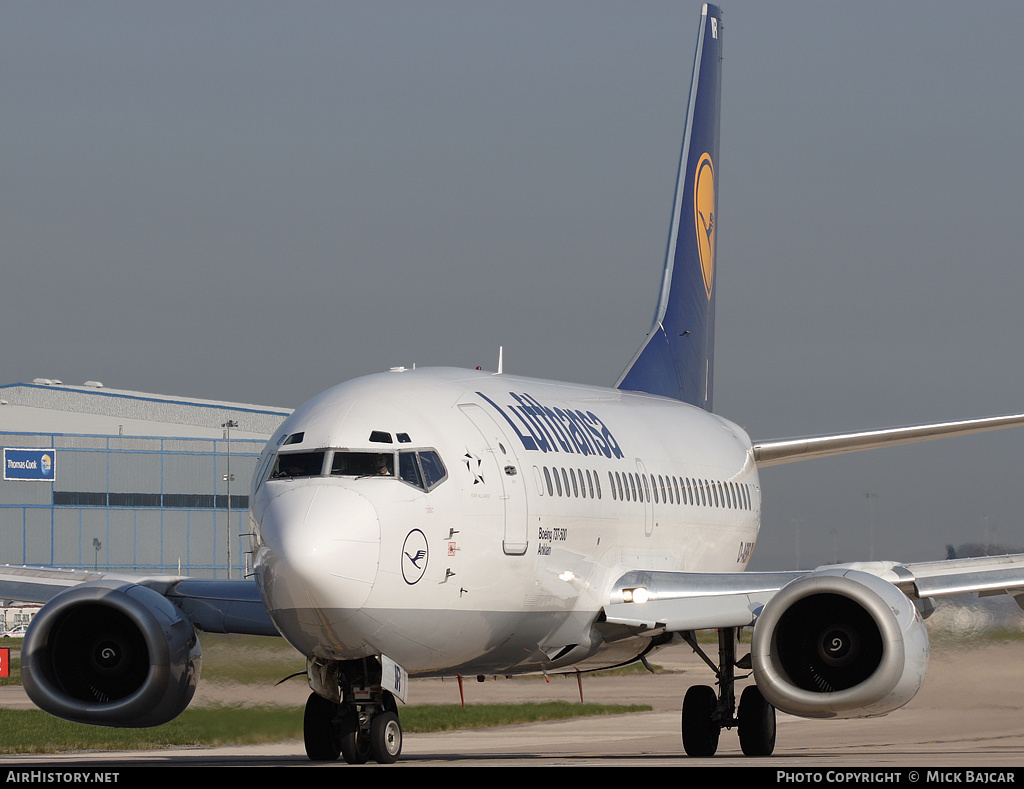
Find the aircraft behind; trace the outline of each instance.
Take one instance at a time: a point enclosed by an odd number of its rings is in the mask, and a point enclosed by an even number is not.
[[[22,682],[38,707],[69,720],[117,727],[157,726],[185,710],[200,679],[202,631],[281,635],[306,658],[310,692],[303,725],[307,754],[314,760],[393,763],[401,754],[400,704],[409,699],[409,678],[592,670],[643,660],[660,648],[684,642],[704,655],[714,681],[686,689],[682,704],[682,745],[689,756],[712,756],[723,729],[737,729],[744,753],[767,756],[776,748],[775,710],[813,718],[867,717],[889,713],[911,700],[923,681],[930,650],[924,620],[935,597],[969,592],[1018,594],[1024,586],[1024,555],[906,564],[874,562],[777,573],[746,572],[761,525],[761,466],[1024,424],[1024,414],[794,439],[753,441],[741,427],[712,412],[718,216],[719,129],[723,29],[719,8],[705,4],[701,15],[662,281],[653,325],[615,385],[605,388],[456,368],[396,369],[342,383],[295,410],[269,441],[254,471],[250,499],[252,578],[243,580],[135,577],[31,568],[0,569],[0,595],[46,603],[28,631],[22,654]],[[707,655],[695,632],[718,630],[718,648]],[[737,671],[751,671],[754,681],[738,694]],[[742,654],[740,631],[753,628],[749,654]]]

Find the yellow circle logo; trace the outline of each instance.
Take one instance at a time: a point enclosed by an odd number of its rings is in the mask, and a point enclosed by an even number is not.
[[[715,189],[713,164],[710,155],[706,153],[701,156],[696,169],[694,181],[694,207],[697,245],[706,292],[709,300],[713,289],[715,244]]]

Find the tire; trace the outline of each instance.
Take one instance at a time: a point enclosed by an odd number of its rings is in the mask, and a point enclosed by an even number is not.
[[[370,735],[370,749],[373,760],[380,764],[391,764],[397,761],[400,755],[402,746],[402,732],[398,715],[390,710],[375,716],[371,722]]]
[[[307,756],[312,761],[336,761],[341,753],[341,745],[336,723],[336,715],[340,706],[312,692],[307,700],[304,713],[303,730],[304,743]]]
[[[720,733],[720,726],[712,720],[717,706],[717,694],[711,686],[694,686],[689,688],[684,697],[681,722],[683,746],[687,756],[704,758],[713,756],[717,750]]]
[[[776,709],[766,701],[756,686],[749,686],[742,691],[738,712],[739,739],[743,753],[748,756],[770,756],[774,750],[776,739]]]
[[[349,764],[361,765],[366,763],[370,760],[371,752],[370,743],[365,734],[360,737],[359,724],[359,715],[355,709],[349,709],[344,715],[341,722],[339,734],[340,750],[345,762]]]

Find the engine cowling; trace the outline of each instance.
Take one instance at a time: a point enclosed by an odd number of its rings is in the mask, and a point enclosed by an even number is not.
[[[186,708],[195,693],[201,670],[201,650],[196,632],[189,620],[160,594],[148,588],[125,582],[102,580],[75,586],[53,597],[35,617],[25,637],[22,652],[22,683],[31,700],[46,712],[71,721],[124,728],[157,726],[174,718]]]
[[[887,714],[909,702],[921,687],[927,666],[929,647],[926,627],[914,604],[893,585],[863,571],[839,568],[818,571],[788,584],[766,604],[754,627],[751,654],[755,681],[763,696],[780,711],[803,717],[838,718],[868,717]]]

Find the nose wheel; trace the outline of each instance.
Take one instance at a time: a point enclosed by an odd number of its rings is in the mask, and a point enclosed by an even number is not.
[[[380,764],[390,764],[396,762],[401,752],[402,744],[402,732],[397,712],[382,712],[372,719],[369,734],[369,746],[372,759]]]

